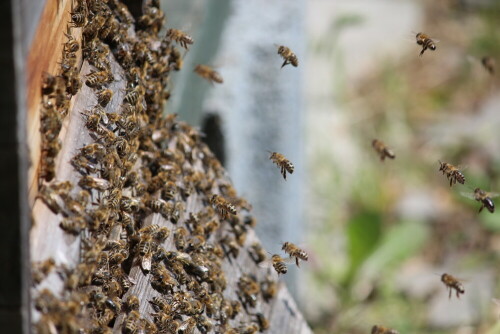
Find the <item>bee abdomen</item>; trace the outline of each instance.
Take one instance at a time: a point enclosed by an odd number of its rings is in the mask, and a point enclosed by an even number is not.
[[[275,270],[280,274],[286,274],[287,272],[287,267],[284,263],[280,262],[273,264]]]
[[[454,176],[456,179],[458,183],[463,184],[465,183],[465,176],[459,171],[455,171]]]
[[[487,208],[489,212],[494,213],[495,208],[494,203],[491,198],[487,198],[483,200],[483,205]]]

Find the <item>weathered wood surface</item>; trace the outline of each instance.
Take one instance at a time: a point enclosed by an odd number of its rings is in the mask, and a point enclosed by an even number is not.
[[[64,34],[67,33],[67,26],[70,19],[70,13],[72,0],[48,0],[42,12],[39,23],[30,48],[29,49],[26,62],[26,76],[27,126],[27,138],[30,145],[30,157],[31,163],[28,175],[29,195],[30,203],[33,203],[38,187],[37,172],[39,168],[40,154],[40,116],[39,112],[41,100],[41,94],[42,76],[44,72],[52,74],[56,74],[58,70],[64,43],[67,39]],[[81,39],[81,28],[73,28],[72,33],[76,39]],[[81,49],[78,53],[79,59],[81,59]]]
[[[30,197],[33,201],[32,213],[33,223],[30,233],[30,251],[32,261],[40,261],[52,257],[58,266],[63,265],[73,269],[79,262],[81,254],[81,238],[69,235],[58,226],[63,216],[54,214],[40,199],[36,199],[38,161],[40,153],[39,114],[41,76],[43,71],[55,72],[64,40],[65,25],[68,20],[68,11],[69,1],[63,1],[61,7],[53,6],[56,1],[49,1],[41,20],[53,20],[48,32],[43,33],[55,41],[50,48],[41,47],[36,45],[32,46],[33,54],[28,62],[29,71],[28,90],[28,126],[30,150],[33,163],[28,178],[30,182]],[[77,95],[73,97],[68,115],[65,119],[59,137],[63,144],[56,161],[56,181],[71,181],[75,186],[74,192],[78,190],[77,185],[81,175],[75,171],[69,162],[80,148],[94,141],[84,124],[84,118],[81,113],[96,105],[95,91],[84,85]],[[263,313],[270,321],[271,327],[267,333],[307,333],[311,332],[284,285],[280,283],[276,298],[267,303],[260,295],[256,306],[240,313],[235,319],[230,321],[230,326],[237,327],[243,322],[255,321],[255,312]],[[250,228],[247,238],[236,259],[231,259],[227,255],[223,261],[223,269],[227,279],[227,287],[224,292],[224,297],[237,301],[237,283],[242,274],[249,273],[261,280],[268,274],[272,274],[274,279],[278,280],[277,274],[270,268],[262,268],[256,265],[248,253],[248,246],[258,240]],[[136,282],[123,297],[123,301],[130,293],[139,296],[141,302],[140,309],[141,316],[148,318],[153,311],[149,302],[158,292],[152,289],[150,284],[151,274],[144,274],[139,267],[139,261],[136,257],[129,275]],[[155,213],[150,214],[139,226],[154,224],[168,227],[173,233],[176,226],[182,226],[191,212],[195,213],[205,210],[209,203],[206,196],[192,194],[187,198],[185,209],[176,225]],[[112,100],[105,108],[107,112],[119,112],[126,89],[123,70],[110,54],[113,75],[117,80],[108,86],[114,93]],[[45,287],[59,295],[63,292],[63,278],[53,271],[40,285],[32,289],[34,296]],[[229,231],[228,223],[221,220],[222,228],[211,235],[207,242],[218,243],[222,235]],[[162,246],[168,251],[175,251],[172,232]],[[85,61],[80,70],[81,80],[93,68]],[[122,317],[118,317],[113,332],[120,333]],[[194,165],[185,164],[183,168],[201,169],[195,158]],[[217,179],[216,190],[221,184],[230,182],[225,177]],[[80,38],[79,29],[72,29],[73,36]],[[35,38],[34,43],[44,44],[44,38]],[[94,192],[92,202],[99,202],[103,197],[96,197]],[[112,238],[118,239],[120,232],[114,230]],[[174,138],[169,144],[170,148],[175,148],[176,143]],[[38,312],[34,312],[34,320],[40,319]],[[181,196],[177,195],[176,201],[182,201]],[[41,52],[39,64],[37,52]],[[52,50],[49,55],[47,48]]]

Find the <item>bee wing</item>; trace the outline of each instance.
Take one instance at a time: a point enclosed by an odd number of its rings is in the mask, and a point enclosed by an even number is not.
[[[488,197],[493,198],[499,197],[500,195],[500,193],[492,192],[488,192],[487,195],[488,193]]]
[[[258,266],[261,268],[267,269],[268,268],[272,268],[273,266],[273,262],[272,258],[269,258],[259,263]],[[296,260],[293,258],[285,257],[281,259],[284,261],[282,262],[288,263],[292,263]]]
[[[475,196],[474,193],[468,192],[460,192],[461,196],[468,198],[472,200],[475,200]]]
[[[259,263],[258,265],[260,268],[267,269],[272,267],[272,259],[269,259],[269,258]]]
[[[141,267],[144,271],[148,271],[148,273],[151,269],[152,263],[152,252],[149,252],[143,256],[141,260]]]

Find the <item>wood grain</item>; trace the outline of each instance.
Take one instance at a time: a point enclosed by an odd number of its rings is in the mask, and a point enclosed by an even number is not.
[[[28,126],[32,165],[29,175],[30,185],[30,197],[33,202],[33,225],[30,232],[30,250],[32,261],[41,261],[50,257],[54,258],[57,264],[73,268],[80,262],[80,248],[81,238],[66,234],[58,227],[62,217],[51,212],[40,199],[35,198],[37,187],[36,171],[40,153],[39,114],[41,76],[44,71],[55,73],[62,48],[70,4],[69,0],[62,1],[59,7],[56,0],[48,2],[41,19],[38,31],[28,61]],[[84,84],[81,90],[73,97],[69,113],[64,122],[59,137],[63,144],[56,161],[56,181],[69,181],[76,185],[81,175],[75,171],[69,162],[79,149],[94,141],[85,127],[81,113],[97,104],[95,92]],[[266,333],[296,333],[307,334],[311,332],[283,283],[280,283],[276,298],[267,303],[259,294],[257,305],[241,312],[235,319],[230,321],[230,326],[237,327],[242,323],[255,320],[255,313],[260,312],[270,320],[271,328]],[[261,280],[268,274],[274,275],[275,281],[279,279],[272,269],[258,267],[248,253],[248,246],[259,240],[250,228],[246,240],[236,259],[226,256],[221,264],[227,280],[227,287],[224,291],[224,297],[233,300],[237,300],[237,282],[242,275],[248,273]],[[139,267],[137,256],[132,253],[135,258],[129,275],[136,282],[123,297],[134,294],[140,297],[140,312],[142,317],[149,318],[152,311],[149,301],[159,293],[151,288],[151,273],[144,274]],[[176,227],[184,224],[190,213],[195,213],[205,210],[209,202],[206,194],[192,194],[185,202],[185,209],[176,225],[155,213],[148,215],[140,225],[157,224],[169,228],[172,232]],[[119,113],[125,92],[125,74],[111,54],[109,58],[112,66],[112,73],[117,80],[108,86],[114,93],[112,100],[106,107],[106,111]],[[32,292],[47,288],[59,296],[63,291],[63,282],[60,275],[53,273]],[[227,233],[230,228],[228,222],[221,221],[222,228],[211,235],[207,242],[218,243],[223,233]],[[187,161],[183,167],[203,171],[199,156],[192,164]],[[176,251],[173,241],[173,232],[162,245],[168,251]],[[90,72],[91,66],[84,61],[80,73],[81,79]],[[122,314],[115,322],[113,333],[121,333]],[[222,184],[229,184],[228,177],[223,176],[216,180],[216,190]],[[168,144],[170,148],[176,147],[176,140],[174,135]],[[38,320],[40,315],[33,309],[34,321]],[[113,238],[118,238],[119,230],[111,232]],[[184,201],[178,194],[176,201]],[[79,34],[73,34],[80,40]],[[95,195],[92,201],[97,202]],[[79,189],[75,186],[74,193]]]
[[[64,34],[67,32],[67,24],[70,20],[71,0],[48,0],[42,12],[36,32],[26,60],[26,75],[27,123],[26,125],[28,140],[30,144],[30,156],[31,164],[28,174],[29,202],[32,206],[37,190],[37,172],[39,167],[40,153],[40,134],[39,130],[40,122],[40,116],[39,109],[41,101],[41,92],[42,76],[44,72],[57,75],[59,67],[58,63],[61,59],[63,44],[67,40]],[[75,38],[81,39],[81,28],[73,28],[71,32]],[[79,64],[81,63],[81,50],[78,52]]]

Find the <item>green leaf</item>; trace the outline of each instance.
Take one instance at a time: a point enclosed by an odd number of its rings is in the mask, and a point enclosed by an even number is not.
[[[359,277],[369,280],[375,279],[389,267],[394,266],[411,256],[417,253],[425,243],[429,234],[429,228],[424,222],[418,222],[409,221],[402,222],[394,226],[387,232],[380,245],[364,263],[360,269],[360,273]]]
[[[349,279],[354,274],[362,263],[372,252],[375,248],[379,240],[381,232],[381,219],[380,215],[374,212],[364,212],[354,217],[348,224],[347,230],[348,244],[348,252],[350,260],[350,267],[348,277]]]

